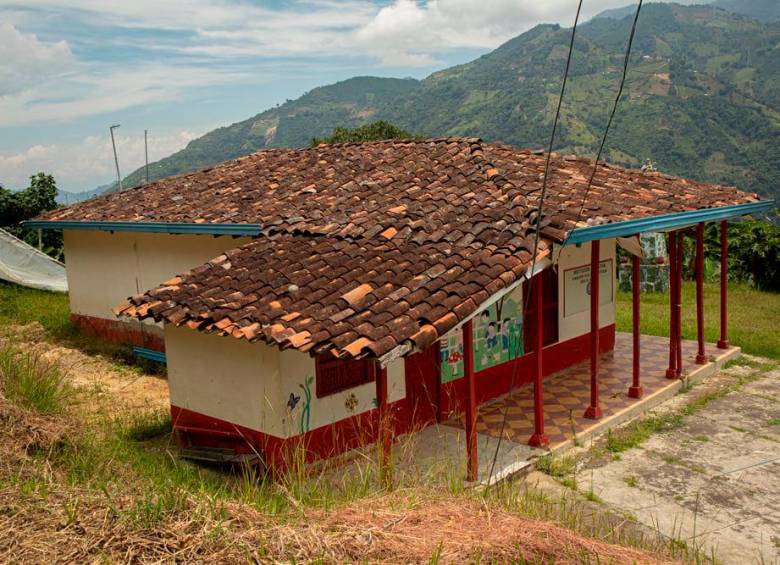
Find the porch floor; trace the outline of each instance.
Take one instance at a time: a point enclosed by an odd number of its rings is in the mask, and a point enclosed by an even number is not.
[[[550,440],[550,448],[554,450],[577,437],[593,432],[601,423],[629,410],[632,406],[644,404],[646,399],[660,394],[679,385],[679,381],[665,377],[669,353],[668,338],[642,335],[640,369],[644,397],[638,400],[629,397],[627,393],[632,380],[632,334],[617,332],[614,350],[601,356],[600,373],[600,405],[604,415],[599,421],[582,417],[590,399],[590,367],[589,360],[546,378],[544,382],[544,400],[545,432]],[[498,439],[503,434],[505,439],[517,444],[526,444],[533,432],[533,411],[532,385],[526,385],[509,394],[482,405],[478,409],[477,432]],[[696,341],[683,340],[683,374],[689,374],[697,369],[709,366],[695,364],[697,345]],[[729,354],[732,350],[722,350],[709,343],[704,346],[708,359],[713,360]],[[462,420],[454,419],[444,424],[462,428]]]

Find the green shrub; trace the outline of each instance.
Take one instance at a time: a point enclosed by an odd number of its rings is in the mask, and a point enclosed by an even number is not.
[[[729,280],[748,282],[759,290],[780,291],[780,226],[765,221],[746,221],[729,224],[728,256]],[[710,224],[707,229],[705,243],[705,255],[720,262],[720,237],[718,224]]]

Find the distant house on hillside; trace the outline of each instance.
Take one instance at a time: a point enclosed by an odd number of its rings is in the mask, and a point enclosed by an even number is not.
[[[471,479],[474,475],[476,405],[506,393],[512,385],[535,384],[533,445],[546,445],[541,378],[592,359],[590,401],[581,407],[587,418],[600,418],[598,355],[614,348],[616,247],[640,254],[636,235],[647,230],[672,232],[763,210],[772,204],[732,187],[706,185],[657,173],[602,165],[588,190],[591,160],[553,155],[543,216],[537,214],[546,155],[473,139],[451,138],[318,146],[311,149],[269,149],[195,173],[170,178],[44,214],[30,226],[63,230],[72,314],[75,323],[112,339],[127,340],[146,349],[166,350],[174,428],[189,454],[239,459],[259,452],[270,467],[282,467],[289,448],[304,445],[310,458],[325,457],[374,440],[411,431],[465,410]],[[680,347],[673,319],[669,375],[680,376]],[[634,381],[629,394],[641,397],[641,387]]]

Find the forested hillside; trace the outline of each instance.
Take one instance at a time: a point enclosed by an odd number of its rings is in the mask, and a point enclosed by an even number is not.
[[[641,14],[625,95],[608,141],[607,159],[635,167],[650,157],[660,170],[701,180],[729,183],[768,195],[779,195],[780,181],[780,22],[764,21],[707,6],[681,6],[673,4],[647,4]],[[555,25],[540,25],[472,62],[435,73],[423,80],[360,77],[313,90],[300,98],[264,112],[245,121],[210,132],[181,151],[152,165],[154,179],[203,167],[266,147],[302,146],[340,126],[351,127],[383,118],[409,131],[427,136],[466,135],[524,146],[543,146],[548,138],[570,31]],[[618,85],[621,64],[632,15],[595,18],[579,27],[557,150],[593,156]],[[128,176],[128,186],[142,181],[141,170]]]

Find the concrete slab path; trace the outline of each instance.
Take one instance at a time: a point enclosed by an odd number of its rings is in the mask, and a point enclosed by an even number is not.
[[[780,564],[780,370],[776,366],[739,388],[715,399],[694,414],[686,417],[682,426],[668,432],[657,433],[639,447],[623,453],[619,460],[604,459],[581,470],[578,481],[589,486],[601,500],[635,517],[639,522],[656,529],[665,535],[700,547],[709,555],[712,551],[721,563],[745,563]],[[736,377],[756,369],[735,365],[701,385],[712,390],[732,384]]]

